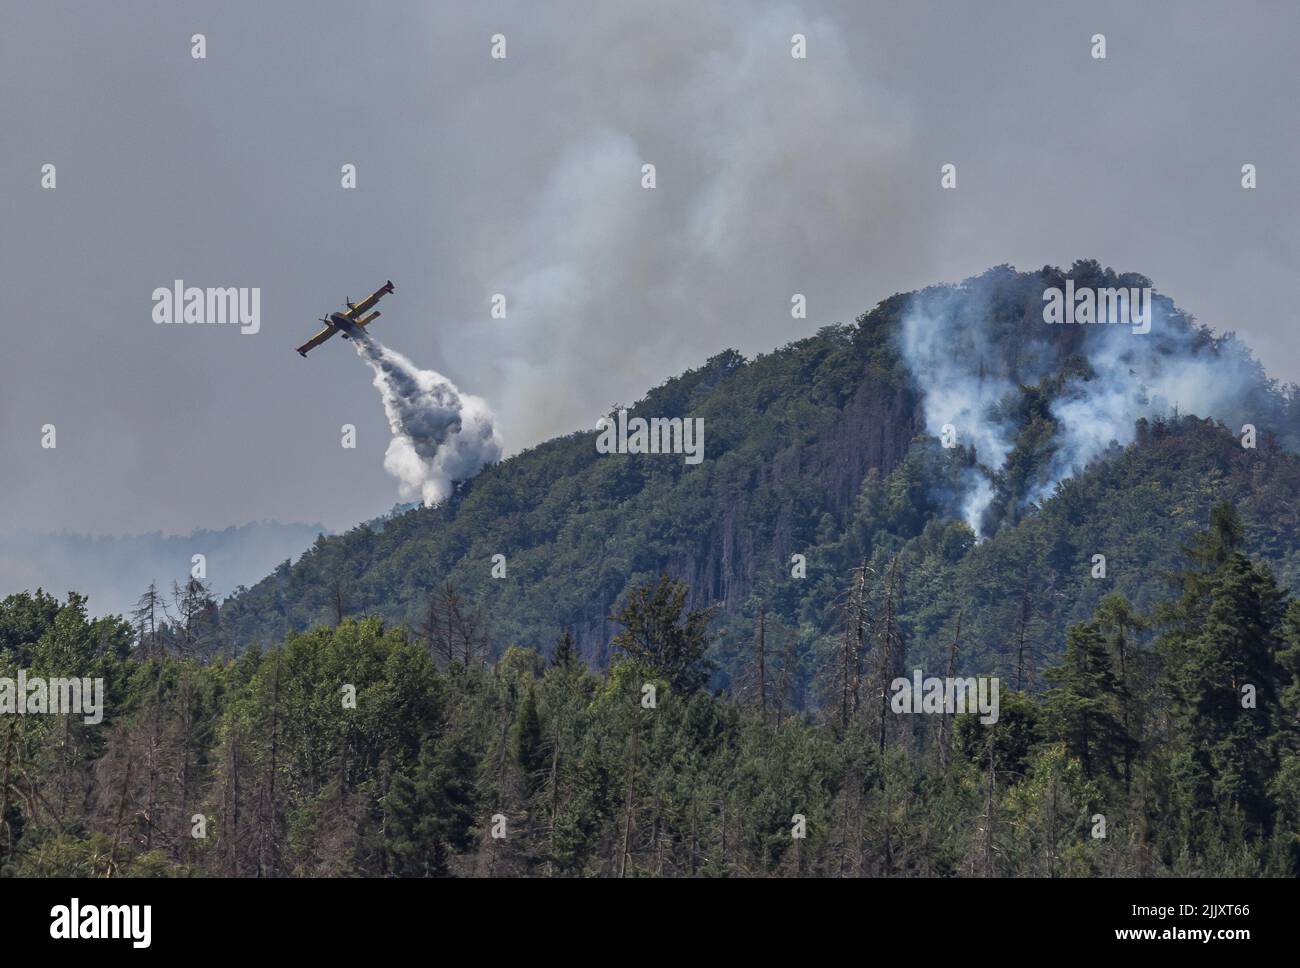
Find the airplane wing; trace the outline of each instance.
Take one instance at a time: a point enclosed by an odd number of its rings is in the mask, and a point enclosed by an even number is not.
[[[333,327],[325,326],[309,340],[301,346],[297,348],[297,352],[301,355],[305,357],[308,351],[329,339],[336,331]]]
[[[369,310],[386,294],[393,292],[393,285],[390,279],[385,285],[357,304],[349,304],[347,316],[354,321]]]

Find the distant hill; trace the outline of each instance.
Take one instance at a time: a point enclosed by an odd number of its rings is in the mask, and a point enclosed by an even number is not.
[[[88,597],[88,608],[93,615],[127,614],[150,582],[156,582],[161,590],[170,591],[172,581],[183,582],[190,576],[192,556],[205,554],[207,574],[216,595],[225,596],[243,584],[255,582],[279,564],[300,554],[324,529],[317,525],[268,522],[251,523],[218,531],[199,530],[187,535],[144,534],[113,536],[92,536],[69,533],[31,533],[0,536],[0,597],[9,592],[40,587],[59,596],[73,588]]]
[[[1090,327],[1043,325],[1042,292],[1052,284],[1150,286],[1145,278],[1081,261],[1066,271],[1049,267],[1027,274],[1002,266],[960,284],[893,296],[851,325],[836,325],[750,361],[730,350],[651,391],[629,411],[632,416],[704,418],[706,459],[692,467],[678,455],[601,455],[594,429],[550,441],[481,472],[440,508],[415,510],[318,541],[302,556],[222,605],[224,633],[239,646],[271,642],[344,613],[374,615],[417,629],[432,591],[448,581],[485,616],[497,649],[514,643],[546,650],[568,626],[587,660],[602,665],[615,629],[608,616],[627,591],[664,571],[689,583],[692,604],[718,603],[720,685],[734,684],[761,603],[776,649],[789,648],[810,691],[833,651],[852,570],[866,562],[872,613],[878,611],[895,557],[899,616],[911,663],[943,662],[959,613],[964,614],[960,665],[1012,674],[1022,651],[1038,662],[1063,648],[1065,624],[1085,617],[1103,593],[1119,589],[1142,607],[1166,594],[1163,577],[1217,499],[1236,502],[1247,524],[1249,550],[1269,560],[1292,589],[1300,580],[1294,495],[1300,491],[1296,390],[1272,383],[1238,340],[1213,334],[1158,295],[1159,326],[1147,337]],[[936,439],[934,403],[964,380],[993,402],[982,416],[959,420],[963,444],[947,450]],[[998,462],[964,442],[991,434],[1006,447]],[[984,490],[978,542],[970,512],[972,487]],[[1237,438],[1243,419],[1258,427],[1258,445],[1246,450]],[[933,340],[926,358],[914,350],[919,315]],[[1106,578],[1092,578],[1094,554],[1106,555]],[[493,555],[505,555],[506,578],[492,578]],[[792,577],[792,555],[805,556],[806,577]]]

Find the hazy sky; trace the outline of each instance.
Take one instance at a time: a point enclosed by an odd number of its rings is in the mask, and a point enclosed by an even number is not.
[[[337,338],[302,359],[292,349],[315,331],[317,317],[393,279],[375,335],[492,404],[509,453],[574,429],[730,345],[750,356],[858,314],[893,292],[966,277],[1003,262],[1025,270],[1087,257],[1144,274],[1202,322],[1243,335],[1277,378],[1300,380],[1294,296],[1300,286],[1300,153],[1297,133],[1299,5],[1282,3],[709,3],[623,3],[63,2],[7,3],[0,21],[0,282],[6,336],[0,348],[0,530],[179,531],[271,518],[346,528],[393,506],[398,487],[382,468],[390,433],[367,367]],[[151,293],[178,278],[193,286],[261,287],[261,331],[153,324]],[[790,319],[792,293],[808,296],[808,319]],[[957,190],[939,189],[942,164],[957,165]],[[1258,165],[1258,189],[1240,188],[1242,164]],[[489,317],[493,292],[507,295],[507,319]],[[339,446],[343,423],[359,428],[355,451]],[[340,167],[357,165],[358,188],[342,190]],[[1106,34],[1107,59],[1090,58],[1092,34]],[[57,426],[57,449],[41,449],[41,425]],[[807,35],[807,59],[789,55],[794,32]],[[57,165],[57,189],[40,187],[44,163]],[[191,58],[192,34],[206,35],[207,59]],[[494,33],[506,35],[506,59],[489,57]],[[657,188],[641,188],[642,164],[656,165]]]

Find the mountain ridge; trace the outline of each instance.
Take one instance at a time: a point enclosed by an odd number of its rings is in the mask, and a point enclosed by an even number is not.
[[[688,583],[692,607],[718,603],[723,685],[729,680],[725,655],[748,632],[760,600],[798,641],[810,681],[837,623],[834,605],[853,566],[866,560],[879,575],[894,555],[909,555],[915,567],[961,577],[955,566],[978,550],[977,562],[1018,544],[1019,527],[1061,496],[1030,500],[1054,455],[1061,424],[1052,409],[1088,376],[1087,328],[1042,327],[1033,294],[1067,277],[1094,284],[1150,284],[1148,279],[1081,260],[1067,272],[1051,267],[1025,274],[1001,265],[959,284],[891,296],[851,325],[833,325],[749,361],[731,349],[649,391],[628,413],[645,416],[705,418],[705,460],[696,468],[671,455],[598,456],[593,429],[555,438],[484,470],[441,507],[417,509],[386,520],[381,534],[366,525],[316,543],[299,560],[224,603],[221,623],[238,647],[268,642],[344,614],[375,614],[416,631],[430,594],[449,581],[482,614],[498,645],[526,644],[546,651],[564,628],[571,628],[582,656],[599,666],[608,662],[614,605],[633,588],[665,572]],[[900,351],[899,332],[919,300],[936,293],[977,306],[994,334],[987,352],[1033,361],[1034,346],[1056,353],[1038,384],[1019,384],[1007,402],[1013,447],[994,477],[998,522],[986,551],[961,521],[956,497],[976,458],[966,447],[943,450],[925,429],[925,390]],[[1133,448],[1161,441],[1175,474],[1161,478],[1164,502],[1196,476],[1190,454],[1222,463],[1227,430],[1174,413],[1167,420],[1142,418]],[[1260,410],[1261,450],[1243,456],[1272,467],[1260,486],[1300,479],[1278,441],[1296,441],[1294,392],[1270,382],[1257,365],[1260,383],[1243,386],[1240,396]],[[1244,350],[1231,334],[1217,337],[1159,295],[1170,333],[1158,352],[1191,352],[1236,361]],[[1255,499],[1228,462],[1221,485],[1198,497],[1178,533],[1203,525],[1211,502],[1234,491],[1250,519]],[[908,593],[908,634],[935,636],[954,618],[918,592]],[[1060,651],[1065,622],[1091,593],[1063,608],[1036,609],[1045,656]],[[1277,551],[1282,573],[1294,581],[1293,549],[1253,522],[1260,543]],[[1066,565],[1058,551],[1045,585],[1032,591],[1050,601]],[[1174,559],[1177,542],[1165,533],[1149,563]],[[1035,546],[1007,567],[1018,575],[1045,554]],[[1104,485],[1089,478],[1062,497],[1100,487],[1093,500],[1110,501]],[[791,555],[806,555],[807,578],[791,580]],[[493,555],[505,555],[506,578],[491,578]],[[1032,523],[1024,533],[1049,544],[1054,538]],[[968,656],[999,654],[991,638]],[[1140,557],[1118,538],[1120,559]],[[1104,461],[1124,455],[1126,447],[1111,447]]]

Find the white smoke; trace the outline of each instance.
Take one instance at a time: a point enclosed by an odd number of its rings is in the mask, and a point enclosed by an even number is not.
[[[450,380],[435,371],[421,369],[362,330],[351,338],[358,354],[374,371],[373,385],[379,390],[393,436],[385,454],[384,469],[399,480],[401,497],[409,499],[419,497],[427,507],[440,504],[452,494],[454,483],[472,478],[484,467],[499,460],[503,449],[492,412],[483,399],[461,392]]]
[[[1248,411],[1244,395],[1251,375],[1248,361],[1233,353],[1197,352],[1181,334],[1169,331],[1167,318],[1157,303],[1153,327],[1161,326],[1165,340],[1152,341],[1119,328],[1105,328],[1090,341],[1089,363],[1093,371],[1092,379],[1072,379],[1052,406],[1052,414],[1058,423],[1059,447],[1045,481],[1028,496],[1035,502],[1051,495],[1057,484],[1101,455],[1110,445],[1128,446],[1135,438],[1136,420],[1182,413],[1233,421]]]
[[[941,437],[946,424],[957,430],[957,442],[975,453],[975,466],[964,472],[958,510],[979,537],[985,537],[985,514],[998,495],[994,482],[1014,448],[1021,388],[1067,372],[1070,355],[1085,357],[1089,373],[1068,377],[1050,402],[1050,414],[1056,423],[1053,457],[1022,499],[1029,504],[1049,497],[1060,482],[1088,466],[1114,445],[1125,446],[1135,441],[1137,419],[1186,414],[1221,420],[1231,426],[1261,418],[1262,369],[1243,345],[1229,338],[1219,343],[1208,338],[1160,296],[1153,301],[1151,333],[1139,335],[1126,326],[1086,325],[1076,346],[1060,338],[1064,334],[1042,322],[1038,306],[1028,306],[1023,319],[1008,323],[1005,305],[995,311],[989,286],[963,286],[929,291],[914,298],[899,330],[899,347],[922,392],[926,430]]]
[[[1013,428],[999,417],[999,408],[1018,388],[987,324],[988,306],[973,306],[974,297],[957,287],[938,306],[914,304],[903,320],[899,340],[903,356],[923,391],[922,408],[927,432],[943,439],[947,430],[955,431],[959,443],[973,451],[977,463],[962,475],[963,494],[959,511],[978,537],[983,535],[982,517],[996,496],[991,475],[1004,464],[1013,447]]]
[[[942,437],[945,425],[958,430],[961,444],[973,449],[981,467],[1000,468],[1013,447],[1009,427],[992,417],[999,404],[1017,388],[1001,359],[1002,353],[992,341],[985,325],[960,325],[954,317],[956,308],[934,313],[916,306],[902,321],[901,348],[910,369],[917,377],[924,392],[923,409],[928,432]],[[982,319],[984,310],[967,311],[964,303],[958,303],[963,314]]]

